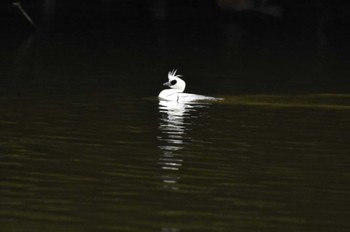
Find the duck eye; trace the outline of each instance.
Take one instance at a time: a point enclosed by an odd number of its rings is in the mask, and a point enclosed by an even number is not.
[[[172,85],[174,85],[178,82],[176,80],[172,80],[170,83]]]

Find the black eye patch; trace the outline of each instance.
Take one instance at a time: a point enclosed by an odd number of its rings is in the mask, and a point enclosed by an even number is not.
[[[170,85],[174,85],[178,82],[176,80],[172,80],[170,83]]]

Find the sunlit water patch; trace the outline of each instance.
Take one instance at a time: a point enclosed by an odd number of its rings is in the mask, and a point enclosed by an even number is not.
[[[229,96],[225,96],[225,101],[223,101],[224,104],[243,105],[261,106],[280,107],[293,107],[316,108],[341,109],[350,109],[350,94],[306,94],[304,95],[243,95]]]

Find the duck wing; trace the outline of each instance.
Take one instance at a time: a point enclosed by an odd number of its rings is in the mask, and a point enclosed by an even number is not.
[[[201,95],[188,93],[180,93],[179,92],[177,101],[181,102],[198,101],[213,101],[220,100],[219,98],[215,98],[215,97]]]

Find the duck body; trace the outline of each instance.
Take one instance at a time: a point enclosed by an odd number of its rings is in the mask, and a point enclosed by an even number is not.
[[[182,102],[199,101],[203,101],[208,100],[206,101],[220,100],[220,99],[212,97],[201,95],[188,93],[184,93],[185,87],[186,87],[186,83],[181,79],[181,75],[176,75],[176,70],[175,70],[168,72],[168,79],[170,80],[162,85],[168,86],[171,88],[169,89],[165,89],[160,92],[158,96],[161,100],[171,101]]]
[[[183,102],[196,101],[215,100],[219,100],[216,98],[202,95],[187,93],[176,92],[170,91],[173,89],[166,89],[162,91],[161,92],[158,97],[162,100],[170,101]]]

